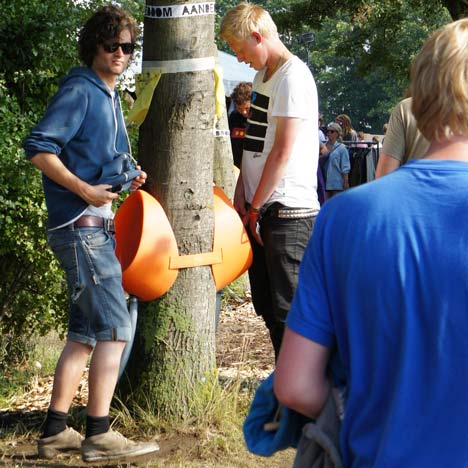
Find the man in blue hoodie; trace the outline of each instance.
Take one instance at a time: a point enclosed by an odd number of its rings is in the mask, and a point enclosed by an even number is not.
[[[104,169],[123,156],[129,155],[131,151],[117,92],[115,88],[118,77],[125,69],[134,50],[137,33],[137,23],[127,12],[114,6],[106,6],[94,14],[86,23],[80,32],[79,43],[80,58],[86,66],[74,68],[62,81],[43,118],[26,139],[24,145],[27,157],[43,174],[43,184],[48,211],[48,240],[50,246],[66,273],[69,294],[70,314],[67,341],[57,365],[51,401],[44,426],[44,431],[37,444],[40,457],[51,458],[62,451],[81,450],[84,461],[121,460],[157,451],[160,447],[155,443],[136,443],[110,430],[109,409],[117,380],[121,356],[126,343],[131,338],[131,326],[121,279],[121,268],[114,252],[114,243],[112,201],[118,197],[114,187],[103,178]],[[92,353],[89,369],[89,397],[87,409],[86,439],[66,425],[68,412],[85,367]],[[146,174],[137,170],[138,175],[126,185],[135,190],[145,182]]]

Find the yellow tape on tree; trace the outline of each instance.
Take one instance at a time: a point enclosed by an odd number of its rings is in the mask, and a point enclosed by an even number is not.
[[[215,90],[215,113],[218,120],[222,115],[225,108],[225,93],[223,81],[223,74],[222,67],[218,64],[214,67]]]
[[[136,124],[139,127],[144,121],[149,110],[151,104],[155,89],[159,81],[162,74],[166,72],[170,73],[186,71],[185,69],[175,70],[170,68],[166,70],[166,66],[157,70],[144,72],[144,73],[136,75],[136,90],[137,98],[127,117],[127,122]],[[221,66],[217,63],[214,68],[215,94],[215,113],[218,120],[221,117],[225,107],[225,103],[223,79],[223,74]]]
[[[152,73],[147,73],[136,75],[136,90],[137,98],[133,107],[128,114],[127,121],[134,123],[139,127],[145,119],[152,101],[153,94],[161,76],[161,72],[154,72]]]

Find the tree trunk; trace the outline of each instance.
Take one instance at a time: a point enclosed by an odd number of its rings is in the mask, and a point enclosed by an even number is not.
[[[233,199],[235,186],[234,167],[232,149],[231,145],[228,120],[226,107],[224,102],[222,116],[216,121],[216,128],[220,134],[215,138],[214,147],[214,174],[213,179],[216,185],[222,189],[230,199]]]
[[[149,112],[140,129],[139,158],[141,165],[148,174],[148,181],[144,188],[158,199],[165,210],[174,231],[181,256],[213,251],[213,184],[214,122],[215,110],[213,69],[163,74],[155,91]],[[210,266],[200,266],[192,268],[180,269],[175,284],[163,297],[150,303],[140,304],[139,318],[133,351],[121,389],[124,397],[133,397],[127,402],[154,411],[164,418],[181,419],[194,415],[200,409],[194,404],[204,392],[204,386],[210,383],[215,367],[215,289]],[[202,14],[187,17],[156,19],[145,17],[143,61],[170,61],[214,57],[214,14]],[[184,5],[191,9],[191,3],[174,0],[158,0],[158,7],[163,8],[167,5]]]

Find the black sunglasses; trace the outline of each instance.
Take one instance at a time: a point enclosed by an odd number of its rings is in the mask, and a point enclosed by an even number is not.
[[[123,50],[122,51],[125,55],[129,55],[133,53],[135,48],[135,44],[133,43],[123,43],[115,42],[110,44],[104,43],[102,45],[103,49],[108,53],[112,53],[116,52],[119,47]]]
[[[327,133],[338,133],[334,130],[327,130]]]

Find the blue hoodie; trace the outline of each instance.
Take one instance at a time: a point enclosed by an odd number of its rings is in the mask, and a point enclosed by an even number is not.
[[[76,67],[62,80],[58,91],[52,99],[43,118],[24,141],[24,147],[28,160],[40,152],[56,154],[67,168],[78,177],[92,185],[96,185],[101,173],[102,166],[111,161],[122,152],[130,153],[130,147],[118,97],[117,91],[111,92],[103,82],[91,69],[84,67]],[[64,226],[81,215],[88,208],[88,203],[64,187],[56,183],[43,174],[43,184],[48,212],[48,229]]]

